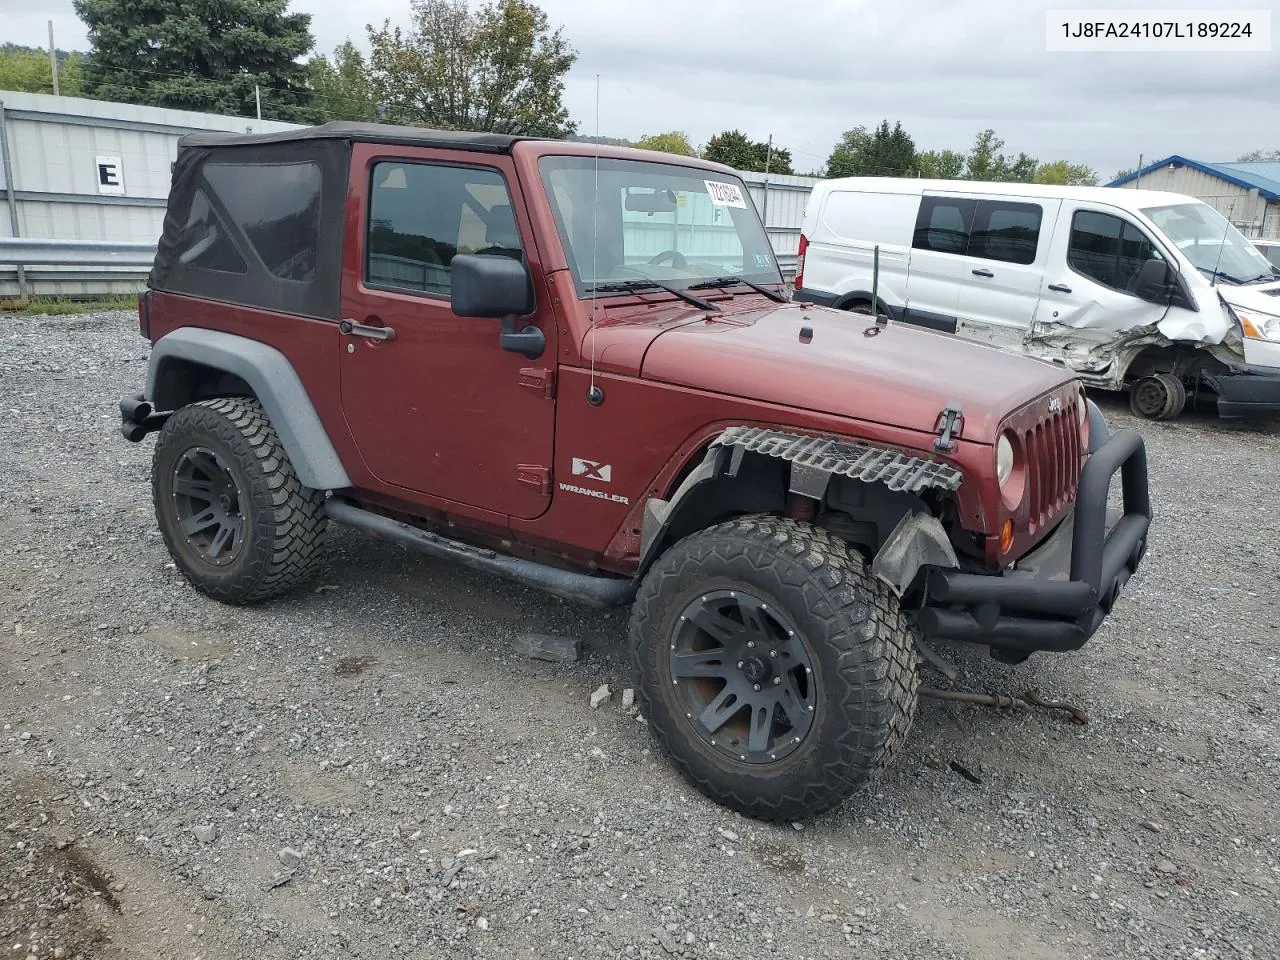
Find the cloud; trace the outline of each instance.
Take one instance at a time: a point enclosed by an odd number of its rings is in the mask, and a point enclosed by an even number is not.
[[[1258,147],[1276,148],[1275,120],[1280,117],[1280,89],[1275,82],[1276,53],[1089,54],[1045,52],[1045,11],[1058,5],[1050,0],[899,0],[889,4],[858,0],[817,0],[788,4],[755,0],[540,0],[548,15],[580,53],[567,82],[567,104],[585,132],[594,130],[596,74],[600,75],[601,133],[629,137],[681,128],[697,143],[734,126],[790,148],[797,169],[819,167],[843,129],[899,119],[921,148],[966,149],[979,130],[991,126],[1006,142],[1006,150],[1088,163],[1105,176],[1138,160],[1179,153],[1210,161],[1228,159]],[[319,51],[326,52],[349,37],[364,47],[366,23],[408,22],[408,0],[294,0],[292,8],[310,13]],[[84,34],[67,0],[53,0],[34,13],[28,0],[0,0],[0,16],[12,41],[43,45],[48,17],[54,17],[60,46],[84,46]],[[1256,0],[1248,6],[1272,10],[1273,23],[1280,24],[1280,0]],[[1162,0],[1161,7],[1205,8],[1204,0]]]

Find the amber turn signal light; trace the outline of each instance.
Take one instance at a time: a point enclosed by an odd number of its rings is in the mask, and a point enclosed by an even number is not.
[[[1007,553],[1013,544],[1014,534],[1014,528],[1012,519],[1007,519],[1001,527],[1000,536],[1000,549],[1001,553]]]

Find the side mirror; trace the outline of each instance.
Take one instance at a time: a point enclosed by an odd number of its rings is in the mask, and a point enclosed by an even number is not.
[[[534,299],[529,272],[521,262],[504,256],[464,254],[455,256],[451,262],[451,306],[454,314],[461,317],[501,319],[500,345],[502,349],[521,354],[531,359],[538,358],[545,350],[545,337],[541,329],[531,324],[517,330],[518,317],[533,311]]]
[[[1174,272],[1167,261],[1153,258],[1144,262],[1135,280],[1134,292],[1142,300],[1153,303],[1164,304],[1169,302],[1175,280]]]

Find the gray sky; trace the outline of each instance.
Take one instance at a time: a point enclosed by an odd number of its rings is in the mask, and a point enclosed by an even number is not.
[[[541,5],[580,53],[567,82],[567,105],[585,134],[595,130],[595,76],[600,73],[600,133],[631,138],[677,127],[699,144],[721,130],[738,127],[759,140],[771,134],[791,151],[797,171],[820,166],[843,129],[899,119],[920,148],[966,149],[979,129],[992,126],[1006,142],[1005,151],[1089,163],[1106,179],[1119,168],[1176,153],[1207,161],[1231,160],[1252,148],[1280,149],[1280,40],[1270,53],[1046,53],[1045,10],[1107,6],[1063,0],[892,0],[815,0],[794,4],[746,0],[541,0]],[[318,49],[327,52],[349,36],[366,49],[365,23],[407,23],[408,0],[294,0],[291,8],[311,12]],[[85,34],[68,0],[0,0],[4,40],[43,46],[52,16],[59,47],[85,49]],[[1272,11],[1273,33],[1280,24],[1280,0],[1239,0],[1231,5]],[[1207,0],[1160,0],[1159,8],[1213,8]],[[1130,0],[1128,9],[1157,6]]]

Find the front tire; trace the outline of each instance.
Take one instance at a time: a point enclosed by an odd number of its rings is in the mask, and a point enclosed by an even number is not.
[[[891,759],[906,737],[917,703],[917,669],[911,625],[889,589],[870,575],[862,559],[842,541],[811,525],[769,516],[752,516],[715,526],[686,537],[661,556],[644,578],[632,612],[631,641],[639,697],[656,737],[681,773],[709,798],[750,816],[772,821],[806,818],[836,806]]]
[[[195,589],[222,602],[240,605],[262,601],[288,592],[310,576],[318,560],[327,520],[322,493],[303,486],[262,406],[255,399],[238,397],[207,400],[178,409],[161,428],[154,455],[152,476],[154,505],[161,534],[178,568]]]

